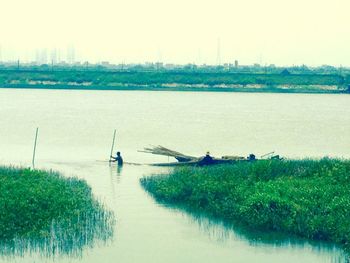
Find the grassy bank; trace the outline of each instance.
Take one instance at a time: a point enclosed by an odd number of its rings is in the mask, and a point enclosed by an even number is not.
[[[238,222],[254,229],[279,231],[311,239],[331,241],[343,245],[348,251],[350,247],[350,161],[323,159],[324,160],[265,161],[201,168],[186,168],[176,169],[168,175],[146,177],[141,180],[141,184],[160,201],[183,205],[188,208],[206,212],[213,216],[234,222]]]
[[[277,85],[281,84],[298,85],[341,85],[346,82],[343,76],[332,74],[290,74],[286,75],[280,74],[237,73],[229,73],[219,72],[215,73],[201,72],[173,72],[169,71],[155,72],[129,71],[116,71],[112,72],[100,71],[77,71],[73,70],[69,71],[6,71],[0,70],[0,84],[28,84],[33,82],[38,83],[65,83],[103,85],[114,84],[123,84],[146,85],[163,84],[168,83],[172,84],[176,83],[181,84],[205,84],[210,86],[224,84],[240,84],[244,85],[251,84],[266,84]]]
[[[49,70],[44,71],[30,70],[0,70],[0,87],[15,88],[37,88],[60,89],[125,90],[171,90],[181,91],[185,90],[206,91],[274,92],[302,92],[335,93],[344,93],[348,92],[349,78],[335,74],[281,74],[271,73],[267,74],[257,73],[212,72],[199,72],[185,71],[181,72],[171,71],[157,71],[153,72],[139,71],[95,71],[73,70],[57,70],[53,71]]]
[[[105,209],[93,196],[90,188],[85,181],[72,178],[66,178],[57,173],[26,169],[20,169],[8,167],[0,167],[0,236],[1,250],[12,249],[11,244],[21,243],[23,247],[28,247],[28,243],[43,247],[53,251],[45,251],[49,253],[65,252],[69,253],[84,246],[92,244],[95,239],[106,240],[111,237],[113,229],[114,219],[113,214]],[[26,239],[28,242],[22,242]]]

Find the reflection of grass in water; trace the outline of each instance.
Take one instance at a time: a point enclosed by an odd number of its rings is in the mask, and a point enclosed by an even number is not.
[[[0,252],[4,255],[23,255],[27,252],[35,252],[47,256],[55,256],[63,254],[79,255],[84,247],[92,247],[95,240],[106,241],[113,236],[114,217],[112,212],[106,210],[93,196],[90,188],[85,181],[72,178],[65,178],[57,173],[35,170],[0,167]]]
[[[210,214],[201,211],[189,209],[188,207],[177,205],[165,205],[165,207],[182,212],[186,212],[183,215],[198,226],[201,231],[208,235],[210,239],[221,242],[224,242],[228,240],[238,240],[250,243],[249,244],[258,248],[264,245],[276,247],[284,247],[288,246],[296,248],[310,247],[315,251],[328,253],[332,251],[337,252],[333,254],[333,259],[340,259],[335,262],[341,262],[347,255],[341,251],[340,247],[333,243],[310,240],[281,232],[271,231],[267,231],[249,228],[247,225],[242,224],[242,222],[226,220],[227,219],[220,219]]]
[[[287,248],[290,252],[295,248],[295,252],[304,249],[307,251],[314,251],[322,255],[328,256],[332,261],[330,262],[348,262],[348,255],[338,246],[333,243],[322,241],[316,241],[303,238],[293,235],[280,232],[257,229],[252,228],[236,220],[232,221],[224,218],[219,218],[210,213],[202,210],[194,209],[186,205],[177,203],[167,203],[161,200],[158,200],[160,204],[164,207],[181,213],[185,219],[198,226],[198,229],[207,236],[211,240],[225,244],[228,240],[246,243],[257,249],[266,248],[271,252],[271,248]]]
[[[348,219],[350,215],[350,198],[349,194],[350,162],[337,160],[324,159],[317,161],[312,160],[288,161],[261,161],[253,163],[243,163],[232,165],[201,168],[190,168],[176,169],[167,176],[158,176],[141,179],[141,184],[159,200],[171,203],[184,205],[190,209],[205,211],[215,217],[233,221],[239,221],[253,229],[268,230],[283,232],[305,238],[330,241],[343,245],[348,252],[350,248],[350,224]]]

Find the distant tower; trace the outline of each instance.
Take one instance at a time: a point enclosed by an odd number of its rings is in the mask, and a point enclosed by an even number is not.
[[[75,50],[74,46],[70,45],[67,49],[67,62],[70,64],[74,64],[75,62]]]
[[[220,38],[218,38],[217,43],[217,65],[220,66],[221,64],[221,45]]]
[[[235,63],[235,68],[238,68],[239,65],[238,60],[235,60],[234,65]]]
[[[57,50],[56,48],[51,50],[50,59],[53,64],[56,64],[57,62]]]

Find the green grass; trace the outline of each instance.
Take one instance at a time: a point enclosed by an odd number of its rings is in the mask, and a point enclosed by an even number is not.
[[[13,249],[13,245],[20,244],[26,248],[30,242],[33,246],[40,246],[53,251],[46,251],[48,254],[60,252],[65,252],[69,253],[88,245],[92,245],[95,239],[106,240],[112,236],[113,232],[114,217],[112,213],[106,210],[93,196],[90,188],[85,181],[72,178],[66,178],[57,173],[37,170],[23,169],[8,167],[0,167],[0,240],[2,252]]]
[[[189,85],[202,84],[210,86],[225,84],[236,84],[240,85],[257,84],[265,85],[271,87],[278,85],[294,85],[298,86],[319,85],[334,85],[342,89],[349,83],[349,76],[345,77],[334,74],[296,74],[284,75],[273,73],[266,74],[256,73],[245,73],[205,72],[194,72],[188,71],[178,72],[166,71],[154,72],[132,71],[125,72],[99,71],[65,70],[49,71],[40,71],[30,70],[30,71],[0,70],[0,85],[11,86],[13,81],[17,82],[21,85],[27,84],[31,81],[50,81],[59,83],[59,85],[68,85],[69,81],[79,83],[88,82],[96,88],[106,86],[113,84],[124,85],[148,85],[150,86],[176,83],[180,85]]]
[[[310,239],[331,241],[343,245],[348,251],[350,247],[350,161],[327,159],[320,160],[260,161],[252,163],[241,163],[234,165],[227,165],[199,168],[186,168],[176,169],[168,175],[161,175],[142,178],[140,184],[160,201],[184,206],[195,211],[204,211],[212,216],[245,225],[253,229],[278,231]]]

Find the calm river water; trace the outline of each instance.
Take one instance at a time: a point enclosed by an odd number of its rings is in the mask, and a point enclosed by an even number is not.
[[[150,145],[161,145],[191,155],[202,155],[209,150],[213,156],[230,155],[247,155],[252,152],[258,156],[272,151],[286,157],[295,158],[328,156],[350,158],[350,95],[269,94],[247,93],[211,93],[179,92],[32,90],[0,89],[0,165],[30,166],[36,127],[39,127],[36,168],[52,169],[57,170],[67,176],[74,176],[85,179],[91,186],[95,195],[111,210],[115,212],[116,220],[114,239],[105,244],[97,243],[91,248],[84,248],[80,257],[65,255],[52,259],[28,252],[24,257],[14,256],[0,256],[0,262],[144,262],[270,262],[346,262],[341,250],[324,243],[314,243],[282,237],[272,239],[257,233],[244,233],[222,223],[192,215],[158,204],[140,187],[139,178],[156,173],[166,173],[168,169],[148,166],[126,165],[120,170],[113,166],[109,168],[108,161],[112,140],[113,130],[117,129],[116,148],[121,151],[125,161],[137,163],[167,162],[168,158],[137,152]]]

